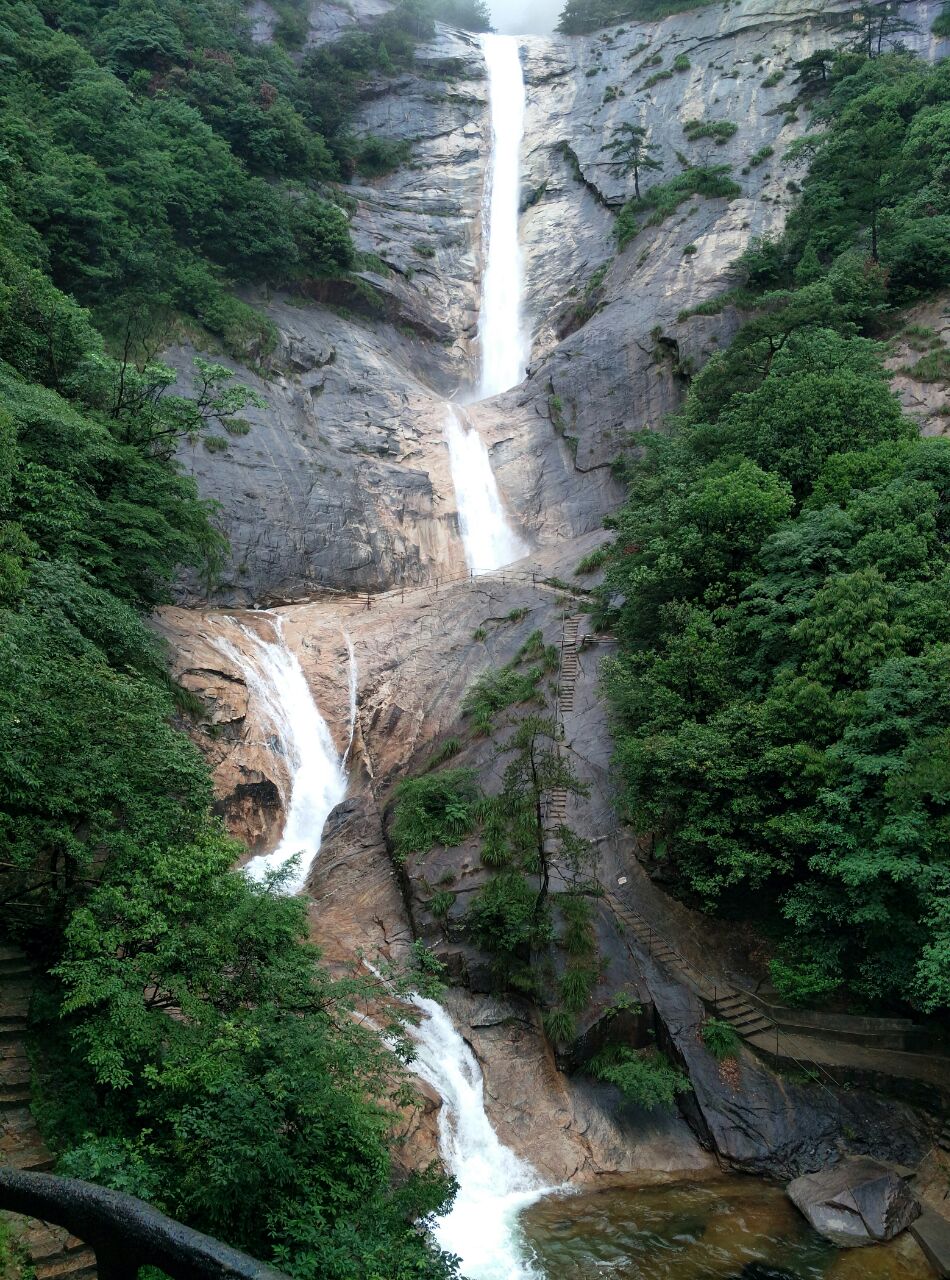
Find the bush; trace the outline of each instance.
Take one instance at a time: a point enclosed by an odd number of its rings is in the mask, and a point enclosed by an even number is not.
[[[650,1110],[660,1107],[671,1109],[675,1104],[676,1095],[689,1089],[689,1081],[683,1073],[675,1068],[656,1050],[635,1050],[621,1046],[605,1049],[590,1060],[589,1069],[595,1077],[620,1089],[626,1099]]]
[[[596,549],[580,559],[574,571],[576,576],[583,575],[594,572],[600,568],[608,561],[611,550],[611,546],[605,546]]]
[[[713,1056],[719,1060],[723,1060],[736,1057],[741,1047],[741,1038],[732,1025],[723,1020],[713,1017],[705,1020],[701,1028],[701,1036],[705,1046]]]
[[[553,1009],[543,1014],[543,1025],[548,1038],[555,1044],[565,1044],[570,1042],[576,1034],[576,1017],[566,1009]]]
[[[411,145],[407,142],[371,136],[360,142],[354,157],[354,162],[357,170],[361,175],[369,177],[379,177],[392,173],[409,161],[411,154]]]
[[[705,121],[697,119],[685,122],[683,126],[684,133],[689,141],[694,141],[706,138],[712,138],[718,146],[724,144],[738,132],[738,125],[730,121]]]
[[[420,777],[404,780],[397,785],[392,831],[393,848],[397,860],[404,861],[409,854],[425,852],[437,845],[457,846],[474,828],[480,797],[475,771],[466,767],[426,774]]]

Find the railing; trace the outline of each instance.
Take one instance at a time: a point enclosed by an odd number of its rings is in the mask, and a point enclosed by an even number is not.
[[[0,1208],[63,1227],[94,1249],[99,1280],[134,1280],[141,1266],[156,1266],[174,1280],[288,1280],[284,1274],[213,1238],[178,1223],[142,1201],[128,1195],[75,1179],[0,1167]]]

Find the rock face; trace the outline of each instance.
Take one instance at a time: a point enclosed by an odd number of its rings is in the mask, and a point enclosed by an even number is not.
[[[640,1003],[643,1019],[689,1072],[694,1088],[683,1118],[631,1112],[613,1089],[560,1071],[533,1008],[486,996],[485,961],[460,936],[459,917],[484,875],[474,848],[434,849],[396,872],[386,844],[386,816],[399,778],[425,767],[442,741],[459,733],[463,695],[476,675],[509,662],[532,631],[559,646],[564,618],[582,608],[574,566],[603,539],[602,518],[622,496],[610,468],[621,437],[659,422],[679,404],[690,376],[736,330],[737,314],[683,315],[729,285],[728,263],[756,236],[781,227],[790,199],[780,151],[808,126],[793,110],[790,64],[818,46],[843,40],[852,0],[746,0],[619,32],[521,42],[528,98],[522,230],[534,344],[530,374],[521,386],[470,411],[489,447],[504,499],[533,550],[517,566],[470,581],[465,569],[443,429],[446,399],[474,381],[487,129],[484,65],[475,39],[447,28],[418,52],[416,73],[376,86],[361,108],[366,129],[412,143],[412,164],[377,183],[354,188],[353,236],[366,258],[355,280],[313,286],[308,297],[254,298],[280,331],[279,347],[266,369],[237,371],[265,399],[249,433],[220,455],[198,448],[182,456],[206,496],[218,499],[234,557],[211,609],[197,580],[182,585],[183,608],[164,610],[156,624],[170,643],[175,677],[208,707],[194,734],[214,769],[216,804],[230,827],[257,851],[275,847],[289,795],[289,768],[265,708],[217,640],[241,647],[243,626],[273,634],[275,617],[240,606],[277,604],[285,642],[296,653],[340,754],[348,748],[350,721],[347,639],[357,655],[358,719],[349,752],[350,792],[327,822],[321,853],[308,878],[311,930],[332,965],[346,965],[357,952],[399,961],[415,936],[437,948],[465,989],[451,993],[452,1015],[482,1062],[488,1112],[502,1138],[553,1182],[627,1175],[646,1181],[707,1175],[717,1164],[791,1179],[833,1163],[855,1130],[874,1154],[910,1162],[921,1155],[926,1136],[913,1112],[897,1103],[786,1081],[745,1049],[729,1073],[708,1054],[699,1033],[705,1011],[689,990],[669,979],[602,908],[595,921],[603,968],[573,1063],[597,1040],[597,1022],[621,992]],[[563,718],[565,743],[590,794],[568,802],[566,821],[595,844],[602,883],[626,878],[645,917],[699,967],[711,948],[731,954],[718,927],[665,898],[638,863],[634,838],[618,819],[609,776],[611,745],[597,680],[606,645],[583,620],[574,706]],[[618,252],[613,227],[629,187],[604,165],[604,145],[619,122],[637,119],[648,127],[671,177],[681,149],[695,162],[730,163],[742,194],[731,201],[693,199]],[[373,13],[385,0],[314,6],[312,44]],[[493,742],[467,733],[458,762],[476,767],[491,787],[505,765]],[[436,1103],[406,1123],[409,1164],[434,1154]],[[682,124],[699,117],[734,121],[740,128],[724,147],[687,142]],[[430,910],[435,884],[451,883],[456,902],[445,919]],[[256,39],[269,40],[276,13],[262,0],[253,6]],[[908,6],[927,30],[940,0]],[[194,351],[170,353],[185,380]],[[670,74],[648,86],[657,66]]]
[[[888,1241],[905,1229],[920,1215],[921,1209],[905,1180],[888,1167],[870,1159],[847,1159],[831,1169],[797,1178],[787,1186],[787,1194],[816,1230],[839,1246],[850,1247]]]
[[[807,112],[796,105],[793,62],[819,47],[849,40],[854,0],[747,0],[582,37],[524,37],[521,44],[527,91],[522,224],[533,348],[530,376],[522,386],[478,407],[473,417],[488,442],[504,498],[534,546],[548,545],[593,531],[621,497],[609,468],[625,435],[658,424],[678,406],[691,373],[731,337],[740,319],[731,309],[708,317],[684,314],[729,287],[729,265],[753,238],[780,229],[793,197],[788,184],[801,175],[780,161],[785,148],[808,128]],[[368,258],[354,281],[313,287],[310,297],[250,297],[279,329],[280,344],[263,371],[237,371],[265,399],[266,409],[248,415],[254,429],[221,454],[190,448],[181,457],[205,494],[217,500],[234,554],[215,599],[232,606],[306,598],[326,588],[352,592],[429,582],[464,568],[444,437],[444,400],[474,381],[485,174],[489,129],[483,59],[476,38],[441,26],[436,39],[418,50],[415,72],[372,86],[360,110],[359,127],[411,145],[411,164],[376,183],[350,186],[354,242]],[[604,145],[621,122],[643,123],[665,168],[643,178],[643,190],[679,172],[678,151],[692,163],[726,164],[742,190],[734,200],[690,198],[660,226],[647,226],[618,253],[613,221],[632,184],[609,169]],[[310,43],[318,43],[385,10],[387,0],[358,0],[357,4],[313,6]],[[902,8],[920,29],[904,39],[928,57],[950,49],[927,34],[940,0],[919,0]],[[738,132],[723,145],[687,139],[682,125],[699,118],[734,122]],[[250,13],[256,39],[271,39],[276,14],[264,0],[255,0]],[[905,402],[931,425],[940,422],[932,386]],[[206,591],[195,579],[183,584],[182,602],[199,603]],[[193,351],[168,353],[186,381]]]

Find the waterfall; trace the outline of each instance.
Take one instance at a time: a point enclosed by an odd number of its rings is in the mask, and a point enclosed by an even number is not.
[[[523,381],[528,355],[528,343],[522,319],[523,265],[519,241],[520,157],[525,111],[525,91],[517,41],[513,37],[488,34],[480,37],[488,74],[492,145],[488,176],[487,252],[483,280],[479,325],[481,353],[480,397],[484,398],[500,393]]]
[[[275,732],[290,773],[290,796],[285,798],[286,814],[283,835],[275,851],[251,859],[244,872],[253,879],[260,880],[270,871],[279,869],[299,853],[299,863],[286,892],[300,892],[320,847],[324,825],[332,809],[345,798],[347,783],[344,761],[337,752],[326,723],[315,704],[298,659],[285,644],[279,618],[275,623],[276,641],[263,641],[250,627],[241,626],[245,646],[241,650],[221,636],[213,643],[243,673],[248,689]],[[351,690],[355,684],[355,661],[351,649]]]
[[[479,322],[481,372],[478,393],[482,399],[500,393],[523,381],[529,346],[522,320],[523,271],[519,237],[520,156],[525,106],[525,93],[517,41],[509,36],[485,35],[480,38],[488,75],[492,143],[486,178],[485,255]],[[529,547],[515,532],[506,513],[493,471],[487,446],[462,409],[450,404],[446,410],[445,433],[467,564],[474,573],[492,572],[527,554]]]
[[[349,666],[348,691],[349,695],[349,737],[342,761],[345,766],[354,742],[358,709],[358,672],[355,652],[352,639],[349,633],[344,630],[343,635],[347,649]]]
[[[529,1261],[529,1250],[520,1233],[516,1218],[521,1210],[553,1189],[544,1186],[537,1172],[500,1142],[485,1113],[482,1075],[474,1054],[456,1029],[447,1013],[437,1002],[417,996],[412,1000],[424,1015],[418,1026],[409,1028],[417,1050],[411,1068],[440,1094],[443,1104],[439,1114],[440,1151],[446,1167],[459,1185],[451,1210],[433,1224],[432,1232],[440,1247],[459,1256],[465,1280],[534,1280],[542,1275]]]
[[[475,574],[491,572],[526,555],[529,549],[513,529],[504,508],[491,465],[488,451],[483,440],[461,407],[449,404],[446,411],[445,431],[456,498],[462,539],[468,566]]]

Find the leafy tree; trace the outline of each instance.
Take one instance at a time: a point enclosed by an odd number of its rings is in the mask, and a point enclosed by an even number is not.
[[[862,0],[856,16],[859,28],[853,40],[853,47],[864,54],[869,59],[883,55],[885,45],[899,35],[917,31],[917,24],[901,14],[901,4],[907,0],[890,0],[883,4],[873,4],[868,0]]]
[[[632,174],[634,179],[635,198],[639,200],[641,196],[639,181],[641,172],[661,170],[662,164],[654,154],[658,148],[647,140],[647,130],[642,126],[624,122],[615,128],[610,140],[606,143],[603,149],[611,153],[613,158],[608,165],[622,175]]]

